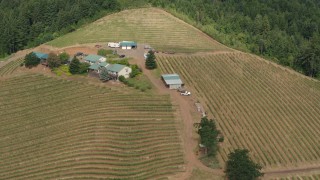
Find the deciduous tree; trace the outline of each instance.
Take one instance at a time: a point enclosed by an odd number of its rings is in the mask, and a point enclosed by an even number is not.
[[[50,53],[47,60],[48,66],[51,68],[55,68],[60,66],[61,65],[61,61],[59,57],[55,54],[54,53]]]
[[[232,152],[228,155],[228,159],[226,163],[226,167],[225,171],[226,175],[229,180],[253,180],[258,178],[259,177],[263,176],[264,175],[260,171],[262,167],[258,164],[252,161],[249,156],[249,151],[246,149],[237,149],[233,152]]]

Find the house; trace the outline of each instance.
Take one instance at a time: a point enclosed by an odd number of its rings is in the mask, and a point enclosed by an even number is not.
[[[97,55],[89,55],[84,58],[86,62],[90,63],[91,65],[97,63],[105,62],[106,61],[106,57],[101,56]]]
[[[129,78],[129,76],[132,71],[132,69],[131,68],[124,65],[118,64],[111,64],[107,66],[106,65],[106,69],[110,72],[118,76],[122,76],[121,75],[125,77],[125,78]]]
[[[121,48],[124,49],[132,49],[137,48],[137,43],[133,41],[123,41],[119,43]]]
[[[183,86],[183,83],[178,74],[164,74],[163,76],[162,74],[162,79],[163,79],[167,87],[169,87],[169,89],[177,89]]]

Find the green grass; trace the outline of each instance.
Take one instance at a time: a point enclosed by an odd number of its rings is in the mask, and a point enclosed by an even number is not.
[[[146,43],[161,51],[191,52],[202,51],[231,50],[230,49],[216,42],[192,26],[185,23],[166,12],[162,10],[154,8],[143,8],[141,9],[137,9],[127,10],[107,16],[95,22],[50,42],[47,44],[59,47],[63,47],[78,44],[115,41],[115,42],[125,40],[133,40],[139,43]]]
[[[64,75],[69,76],[71,76],[72,75],[69,70],[69,66],[67,65],[61,65],[60,67],[56,68],[55,67],[52,71],[58,76]]]
[[[61,179],[65,178],[80,179],[150,179],[165,178],[170,175],[182,171],[181,166],[184,162],[172,107],[169,96],[159,95],[155,96],[130,89],[107,88],[99,87],[75,81],[61,80],[40,75],[28,74],[0,80],[0,168],[1,179]]]

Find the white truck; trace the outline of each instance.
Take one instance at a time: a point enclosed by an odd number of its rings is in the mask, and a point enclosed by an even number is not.
[[[187,91],[179,93],[184,96],[190,96],[191,94],[191,92],[190,91]]]
[[[120,47],[120,43],[113,42],[109,42],[108,45],[108,47],[115,48],[119,48]]]

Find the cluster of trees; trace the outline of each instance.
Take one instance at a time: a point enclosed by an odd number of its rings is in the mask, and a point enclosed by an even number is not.
[[[217,152],[218,148],[218,141],[219,141],[218,137],[220,133],[219,129],[218,131],[215,122],[213,119],[208,119],[206,116],[202,118],[201,119],[200,123],[196,123],[195,125],[198,129],[198,133],[200,137],[200,141],[202,145],[204,145],[207,149],[208,156],[215,156]]]
[[[220,0],[149,0],[152,4],[166,9],[186,21],[192,24],[211,36],[223,43],[239,49],[247,51],[270,58],[282,65],[289,66],[309,76],[320,77],[319,43],[320,31],[320,4],[318,0],[271,0],[267,1],[263,0],[245,0],[241,1],[235,0],[227,0],[229,1]]]
[[[61,0],[16,0],[12,1],[6,0],[0,0],[0,58],[24,48],[34,46],[51,40],[63,34],[73,31],[81,25],[94,20],[108,13],[120,10],[122,5],[116,0],[67,0],[69,1]]]
[[[71,61],[69,66],[69,70],[71,74],[82,74],[87,73],[88,69],[90,65],[90,64],[85,62],[83,63],[80,62],[79,59],[78,60],[75,56]]]

